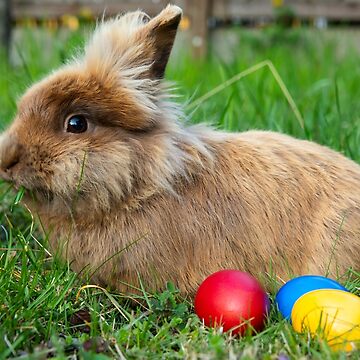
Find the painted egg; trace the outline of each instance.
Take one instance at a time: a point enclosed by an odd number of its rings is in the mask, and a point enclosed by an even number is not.
[[[289,281],[280,288],[277,294],[275,299],[279,310],[285,319],[290,320],[291,316],[291,312],[293,307],[295,303],[300,297],[306,293],[314,290],[325,289],[335,289],[340,290],[347,291],[347,289],[334,280],[322,276],[312,275],[305,275],[293,279]]]
[[[217,327],[222,326],[224,331],[230,330],[234,334],[243,334],[254,329],[259,332],[264,327],[270,304],[267,294],[259,283],[254,277],[247,273],[236,270],[223,270],[212,274],[203,281],[198,290],[195,299],[195,312],[207,327]]]
[[[308,292],[298,299],[294,305],[291,316],[292,321],[292,325],[295,331],[302,333],[308,331],[313,336],[318,336],[325,339],[333,350],[341,350],[350,351],[360,347],[360,297],[349,292],[345,292],[341,290],[325,289]]]

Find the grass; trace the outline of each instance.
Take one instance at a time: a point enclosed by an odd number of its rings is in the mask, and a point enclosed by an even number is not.
[[[143,293],[142,297],[134,302],[128,297],[96,287],[86,287],[70,269],[68,264],[64,264],[50,256],[46,248],[46,239],[42,239],[32,217],[19,203],[19,197],[11,192],[6,184],[1,184],[0,209],[0,358],[21,358],[42,359],[47,357],[97,359],[115,358],[122,359],[175,359],[180,358],[197,359],[302,359],[359,359],[360,351],[349,354],[332,352],[325,341],[294,332],[273,306],[265,330],[258,334],[240,339],[213,329],[204,328],[194,313],[191,299],[183,299],[171,283],[162,294]],[[292,96],[304,119],[304,128],[300,124],[269,69],[263,68],[228,87],[191,111],[191,122],[207,121],[218,127],[234,131],[240,131],[252,128],[276,130],[316,141],[342,152],[356,161],[360,162],[360,86],[359,53],[350,46],[341,51],[338,43],[319,33],[300,30],[283,31],[272,28],[258,32],[239,30],[239,43],[234,47],[232,59],[222,63],[213,48],[206,62],[196,62],[177,51],[179,55],[172,58],[167,73],[167,78],[178,82],[179,99],[189,103],[238,73],[266,59],[272,61]],[[43,36],[43,31],[23,31],[17,39],[13,66],[0,57],[0,124],[3,129],[10,121],[16,112],[16,99],[32,82],[55,68],[73,53],[73,47],[83,43],[83,32],[67,34],[57,31]],[[346,284],[351,291],[359,295],[360,273],[350,272]]]

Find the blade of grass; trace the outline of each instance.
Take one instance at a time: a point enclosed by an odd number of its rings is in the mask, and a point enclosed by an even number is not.
[[[208,92],[191,103],[187,105],[186,110],[190,110],[195,108],[201,105],[201,104],[228,87],[239,81],[245,77],[263,68],[267,67],[270,71],[279,86],[291,108],[298,122],[302,129],[304,129],[304,120],[297,106],[285,84],[280,75],[273,64],[270,60],[265,60],[237,74],[228,80],[219,85]]]

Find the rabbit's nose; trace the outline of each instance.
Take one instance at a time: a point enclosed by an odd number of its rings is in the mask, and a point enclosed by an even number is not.
[[[21,155],[21,147],[15,139],[11,136],[6,137],[2,136],[0,143],[0,168],[2,171],[7,172],[19,163]]]

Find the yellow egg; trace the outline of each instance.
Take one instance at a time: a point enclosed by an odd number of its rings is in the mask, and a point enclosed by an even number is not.
[[[339,290],[322,289],[309,292],[300,297],[296,302],[293,307],[291,315],[292,324],[295,331],[302,333],[308,331],[313,336],[317,334],[327,340],[332,349],[350,351],[360,347],[360,297],[345,291]]]

